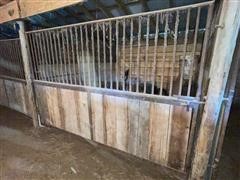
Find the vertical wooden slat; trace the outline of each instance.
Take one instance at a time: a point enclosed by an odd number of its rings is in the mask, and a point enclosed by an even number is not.
[[[167,164],[168,146],[168,138],[169,134],[168,129],[170,121],[169,122],[170,110],[170,105],[164,104],[154,103],[152,102],[150,106],[150,123],[149,127],[150,131],[149,136],[149,148],[148,155],[149,159],[157,163],[160,163],[165,165]]]
[[[105,135],[104,135],[106,132],[104,124],[104,112],[103,114],[104,108],[103,95],[101,94],[96,94],[92,93],[91,96],[91,106],[92,112],[93,130],[93,140],[99,142],[99,143],[103,143],[105,142],[104,139]]]
[[[169,149],[168,160],[168,164],[169,166],[180,170],[184,170],[185,169],[185,165],[187,150],[189,135],[190,129],[190,125],[192,113],[192,109],[191,108],[187,109],[187,107],[181,106],[174,106],[172,109],[172,122],[171,133]]]
[[[104,104],[106,121],[106,125],[107,145],[114,147],[116,147],[116,134],[117,130],[116,123],[116,98],[112,96],[104,96]]]
[[[127,98],[125,98],[115,97],[116,117],[116,148],[117,148],[123,151],[127,152],[128,142],[127,130],[128,128],[127,105]]]
[[[128,127],[128,152],[134,155],[137,155],[138,137],[138,126],[139,118],[140,106],[140,102],[139,100],[129,99],[128,102],[128,122],[129,120]]]

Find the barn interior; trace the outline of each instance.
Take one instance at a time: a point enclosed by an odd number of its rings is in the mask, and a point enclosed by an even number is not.
[[[198,0],[169,0],[165,1],[149,0],[80,0],[64,1],[0,0],[0,153],[0,179],[227,179],[239,179],[240,156],[236,153],[240,150],[238,130],[240,126],[239,121],[239,63],[240,53],[239,40],[240,18],[240,2],[232,0],[218,0],[214,1]]]

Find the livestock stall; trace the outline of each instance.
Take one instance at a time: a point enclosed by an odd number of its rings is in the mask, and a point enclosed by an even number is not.
[[[209,82],[210,59],[208,51],[212,44],[209,40],[214,35],[212,27],[214,2],[211,1],[197,4],[136,14],[92,21],[44,29],[26,31],[20,21],[20,38],[0,41],[0,104],[4,105],[30,116],[35,115],[36,124],[58,128],[91,140],[180,171],[184,173],[189,173],[192,166],[193,156],[196,145],[196,133],[201,131],[200,122],[207,94],[206,88]]]

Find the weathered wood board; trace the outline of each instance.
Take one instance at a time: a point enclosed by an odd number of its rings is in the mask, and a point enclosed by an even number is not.
[[[183,171],[185,170],[185,162],[190,129],[190,125],[192,113],[192,109],[181,106],[175,106],[167,104],[163,104],[140,100],[86,92],[45,86],[36,84],[36,94],[42,123],[53,126],[95,141],[151,161]]]
[[[15,110],[30,116],[31,110],[29,106],[29,104],[27,94],[26,87],[25,83],[14,81],[12,80],[0,79],[0,104],[8,107]]]

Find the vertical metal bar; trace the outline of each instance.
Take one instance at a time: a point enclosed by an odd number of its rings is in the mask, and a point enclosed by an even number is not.
[[[71,27],[70,30],[71,45],[72,54],[70,55],[72,55],[73,67],[73,71],[74,75],[73,73],[74,79],[74,83],[76,86],[76,72],[75,61],[76,63],[75,58],[74,44],[73,41],[74,43],[73,34],[73,27]]]
[[[50,51],[50,47],[49,42],[50,38],[48,37],[48,33],[46,32],[42,32],[44,36],[44,39],[43,40],[47,42],[46,45],[46,49],[44,51],[46,55],[45,58],[46,62],[45,67],[47,67],[46,69],[48,70],[46,70],[47,74],[47,80],[52,81],[53,81],[52,73],[50,68],[51,64],[51,55],[52,51]],[[48,63],[48,66],[47,65]]]
[[[150,15],[148,15],[147,18],[147,28],[146,39],[146,43],[145,56],[144,71],[144,93],[146,93],[146,86],[147,78],[147,74],[148,70],[147,72],[148,66],[148,57],[149,43],[149,39],[150,23]]]
[[[53,74],[52,79],[54,82],[56,77],[55,68],[55,59],[54,55],[53,42],[52,35],[51,31],[49,31],[49,35],[50,39],[49,38],[50,42],[51,54],[52,62],[51,60],[52,65],[49,67],[53,67],[51,68],[52,70],[52,76]]]
[[[119,85],[118,76],[119,75],[118,68],[118,59],[119,53],[118,55],[119,51],[118,47],[119,41],[119,22],[120,21],[116,20],[116,65],[115,63],[116,67],[116,89],[118,90],[119,89]]]
[[[28,34],[29,43],[31,54],[31,59],[34,72],[33,73],[35,79],[39,79],[37,78],[37,74],[36,59],[36,55],[34,51],[35,46],[33,40],[32,34]],[[18,55],[19,62],[20,74],[21,72],[21,62],[19,57]],[[19,47],[16,47],[16,51],[18,48]],[[18,54],[18,50],[16,53]]]
[[[44,57],[43,44],[42,43],[43,39],[41,39],[41,32],[40,32],[38,37],[39,39],[40,48],[41,54],[40,52],[41,56],[41,61],[43,73],[42,72],[43,76],[43,80],[47,80],[46,75],[46,73],[44,69],[44,60],[42,59],[44,59],[43,55]]]
[[[82,26],[80,26],[80,31],[81,45],[81,50],[82,60],[83,74],[84,83],[82,84],[86,85],[86,81],[85,66],[85,58],[84,53],[85,55],[84,50],[83,37],[83,33]]]
[[[122,24],[123,22],[123,30],[122,45],[122,52],[123,56],[122,63],[122,68],[121,70],[123,74],[123,77],[122,81],[123,85],[122,86],[124,91],[125,89],[125,58],[126,60],[125,53],[125,47],[126,41],[125,43],[126,35],[126,23],[124,18]]]
[[[85,29],[86,43],[86,56],[88,68],[88,85],[91,86],[91,80],[90,65],[90,60],[89,45],[88,32],[87,25],[85,25]]]
[[[201,98],[202,86],[203,81],[204,69],[206,57],[207,46],[209,38],[209,34],[212,18],[213,12],[213,8],[214,4],[210,4],[208,8],[208,12],[207,19],[206,28],[204,29],[206,29],[204,37],[202,53],[200,63],[200,69],[198,79],[198,87],[196,96],[200,98]]]
[[[156,24],[154,44],[154,60],[153,65],[152,69],[153,67],[152,74],[152,86],[151,93],[154,94],[155,79],[156,73],[156,66],[157,50],[158,41],[159,27],[159,14],[156,14]]]
[[[40,79],[39,76],[39,65],[38,67],[39,60],[39,56],[38,51],[36,45],[36,40],[35,42],[36,37],[35,34],[29,34],[32,35],[33,46],[34,52],[33,52],[35,55],[36,69],[35,74],[36,72],[36,79],[39,80]]]
[[[137,58],[137,81],[136,88],[136,92],[139,92],[139,88],[140,72],[140,56],[141,40],[141,22],[142,18],[140,15],[138,18],[138,43]]]
[[[169,96],[172,96],[172,92],[173,82],[175,65],[176,57],[176,51],[177,41],[178,33],[179,17],[179,12],[177,9],[176,14],[175,28],[174,37],[174,41],[173,54],[173,58],[171,70],[170,86],[169,91]]]
[[[194,40],[192,52],[193,60],[190,65],[190,72],[188,85],[187,96],[190,96],[191,90],[192,78],[193,74],[193,70],[194,66],[193,67],[195,56],[196,47],[198,34],[199,27],[200,15],[201,11],[201,7],[198,7],[196,22],[195,29]]]
[[[101,69],[100,56],[100,46],[99,31],[99,25],[97,22],[96,26],[97,24],[97,45],[98,59],[98,71],[99,83],[99,87],[101,87],[101,71],[100,67]]]
[[[92,43],[91,41],[92,45],[92,54],[93,68],[93,73],[94,87],[96,87],[96,76],[95,61],[95,53],[94,38],[94,26],[93,28],[94,24],[91,24],[91,39]]]
[[[81,86],[81,73],[80,60],[80,56],[79,52],[80,52],[79,48],[79,44],[78,31],[77,33],[78,29],[75,25],[75,30],[76,44],[77,59],[78,67],[79,79],[79,83]]]
[[[58,31],[57,35],[58,43],[59,57],[60,63],[60,67],[61,71],[59,75],[62,77],[62,83],[66,82],[65,81],[64,78],[63,63],[62,52],[61,45],[61,43],[63,47],[63,40],[61,42],[60,36],[60,32],[62,31]],[[63,39],[63,37],[61,38]]]
[[[62,48],[64,59],[64,70],[65,78],[67,79],[64,79],[64,83],[69,83],[68,78],[67,72],[68,74],[67,69],[67,64],[66,49],[66,44],[65,46],[66,37],[64,37],[64,35],[65,33],[66,35],[65,30],[63,30],[62,34],[62,38],[63,50]]]
[[[133,18],[131,18],[130,27],[131,25],[130,29],[131,27],[130,32],[130,55],[129,70],[129,91],[132,91],[132,63],[133,55],[132,57],[133,45]]]
[[[56,62],[55,70],[56,74],[55,73],[56,77],[56,82],[60,82],[60,78],[59,65],[59,55],[60,51],[58,54],[57,45],[56,33],[58,32],[53,32],[53,39],[54,47]]]
[[[165,22],[164,38],[164,42],[163,53],[163,60],[162,71],[161,80],[160,91],[160,95],[164,94],[163,93],[163,89],[164,75],[165,66],[166,56],[167,43],[168,29],[168,20],[169,16],[168,12],[165,16],[166,19]]]
[[[113,86],[113,79],[112,74],[113,76],[112,65],[112,25],[110,20],[109,22],[109,39],[110,53],[110,87],[112,90]]]
[[[106,69],[106,38],[105,27],[105,23],[104,22],[102,23],[103,29],[102,27],[103,31],[103,53],[104,67],[104,88],[107,88],[107,84]]]
[[[191,10],[190,7],[187,11],[186,27],[185,30],[184,45],[183,59],[181,67],[180,76],[179,90],[178,95],[180,96],[182,92],[183,77],[184,71],[184,67],[186,54],[187,48],[188,36],[189,28],[190,14]]]
[[[73,84],[72,79],[72,75],[71,68],[72,70],[71,66],[71,62],[70,58],[71,60],[70,54],[69,39],[68,29],[67,28],[65,32],[66,32],[67,49],[67,53],[68,61],[68,68],[69,72],[70,84]]]

